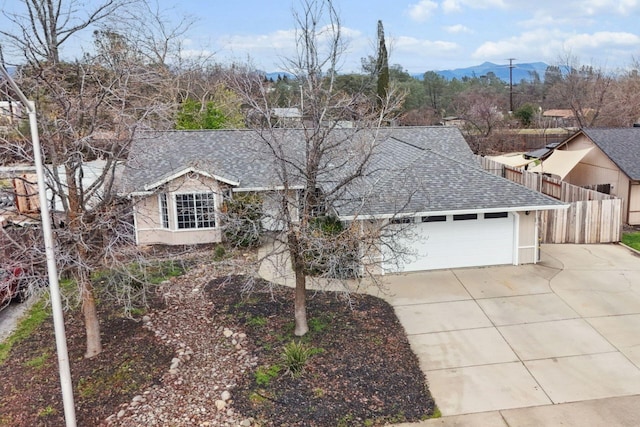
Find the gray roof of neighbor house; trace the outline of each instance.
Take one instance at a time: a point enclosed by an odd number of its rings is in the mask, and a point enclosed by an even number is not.
[[[327,192],[333,191],[353,167],[357,167],[364,153],[370,153],[370,158],[362,177],[333,192],[333,207],[341,217],[394,215],[400,212],[436,212],[470,210],[499,210],[534,209],[561,207],[562,203],[482,170],[474,159],[471,151],[458,129],[450,127],[402,127],[374,130],[333,129],[330,137],[342,141],[338,148],[326,153],[318,185]],[[144,193],[156,191],[163,183],[189,170],[202,171],[232,183],[237,190],[282,188],[282,172],[289,175],[289,186],[303,185],[305,179],[298,171],[304,169],[305,140],[302,129],[267,129],[263,133],[253,130],[180,131],[153,132],[142,134],[136,138],[132,147],[124,181],[130,193]],[[284,163],[277,160],[278,156],[284,159]]]
[[[640,180],[640,127],[630,127],[628,128],[596,128],[582,129],[582,132],[594,142],[623,172],[633,180]]]

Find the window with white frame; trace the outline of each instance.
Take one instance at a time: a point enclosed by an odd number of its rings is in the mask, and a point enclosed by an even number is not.
[[[216,227],[215,216],[215,197],[214,193],[195,193],[191,194],[175,194],[177,229],[189,229],[212,228]]]
[[[162,228],[169,228],[169,215],[167,195],[166,193],[160,193],[159,196],[160,215],[161,219]]]

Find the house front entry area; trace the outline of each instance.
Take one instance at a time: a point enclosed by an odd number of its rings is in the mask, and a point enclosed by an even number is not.
[[[416,271],[494,265],[514,264],[515,232],[515,214],[506,212],[480,213],[427,216],[414,218],[414,225],[398,224],[397,228],[408,227],[407,232],[397,237],[397,246],[408,254],[396,262],[389,252],[385,254],[386,261],[383,265],[385,273]]]

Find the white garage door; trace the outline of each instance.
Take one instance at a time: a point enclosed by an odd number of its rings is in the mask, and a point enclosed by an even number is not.
[[[512,264],[514,260],[514,215],[504,212],[502,213],[437,216],[413,218],[414,224],[404,224],[392,227],[409,227],[410,232],[397,238],[398,247],[408,251],[411,255],[406,256],[397,263],[391,253],[391,249],[385,247],[385,261],[383,265],[385,272],[412,271],[491,265]]]

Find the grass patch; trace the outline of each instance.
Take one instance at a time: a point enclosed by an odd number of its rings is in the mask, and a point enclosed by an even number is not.
[[[262,327],[266,325],[267,324],[267,320],[265,317],[261,316],[248,316],[246,323],[248,326],[257,327]]]
[[[56,414],[57,413],[56,409],[50,405],[42,409],[38,412],[38,417],[45,417]]]
[[[38,326],[46,319],[50,316],[50,310],[42,301],[38,301],[28,310],[24,318],[19,323],[14,333],[7,338],[3,343],[0,343],[0,365],[4,363],[7,359],[13,346],[23,340],[29,337]]]
[[[622,243],[639,251],[640,251],[640,232],[637,232],[633,233],[627,233],[623,234],[622,239]]]
[[[45,351],[39,356],[37,356],[24,363],[25,366],[30,367],[37,369],[40,369],[44,367],[46,363],[49,359],[51,355],[49,351]]]
[[[442,416],[442,414],[438,407],[436,406],[434,409],[433,414],[429,417],[432,418],[441,418]]]
[[[140,389],[140,379],[136,379],[133,370],[134,361],[130,360],[124,360],[113,372],[106,372],[96,371],[94,376],[81,378],[78,383],[77,387],[79,395],[83,398],[91,399],[97,397],[105,390],[116,389],[123,393],[132,393]],[[149,379],[143,377],[143,381]]]
[[[310,318],[308,321],[308,325],[310,332],[319,333],[323,332],[329,327],[331,320],[331,316],[327,314],[322,315],[317,317]]]
[[[261,386],[268,386],[272,379],[276,378],[279,374],[282,368],[276,364],[277,365],[265,366],[259,366],[255,373],[255,379],[257,384]]]
[[[126,270],[101,270],[93,274],[92,281],[99,284],[129,284],[135,287],[142,283],[147,283],[157,285],[173,277],[177,277],[185,273],[186,269],[183,263],[170,260],[166,261],[146,263],[132,263],[126,266]]]

